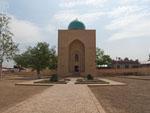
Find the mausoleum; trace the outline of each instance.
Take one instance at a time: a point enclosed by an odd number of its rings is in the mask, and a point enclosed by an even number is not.
[[[86,29],[86,26],[80,21],[76,19],[69,24],[68,29],[63,30],[61,29],[58,30],[58,69],[57,71],[58,75],[63,76],[84,76],[88,74],[95,75],[96,67],[96,30],[92,29]]]

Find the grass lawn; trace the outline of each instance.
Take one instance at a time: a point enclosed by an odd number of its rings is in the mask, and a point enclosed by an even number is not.
[[[114,77],[110,77],[107,79],[110,79],[126,83],[128,84],[125,86],[89,86],[92,91],[95,95],[96,97],[100,102],[106,111],[108,113],[150,113],[150,80],[141,80],[122,78]]]
[[[21,82],[21,80],[0,80],[0,113],[12,106],[13,106],[18,103],[31,97],[36,94],[43,92],[44,90],[48,88],[49,87],[43,86],[15,86],[14,84],[17,82]]]

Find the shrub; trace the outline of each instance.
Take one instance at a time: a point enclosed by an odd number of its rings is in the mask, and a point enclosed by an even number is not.
[[[57,74],[53,74],[50,79],[51,82],[57,82],[58,80],[58,75]]]
[[[86,78],[88,79],[86,80],[93,80],[93,76],[90,74],[88,74]]]
[[[83,82],[83,79],[78,79],[75,81],[79,82]]]

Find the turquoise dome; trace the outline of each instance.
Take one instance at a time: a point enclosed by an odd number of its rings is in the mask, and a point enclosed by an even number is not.
[[[71,30],[73,29],[78,30],[84,30],[85,29],[85,25],[80,21],[76,19],[76,20],[73,21],[69,24],[68,29]]]

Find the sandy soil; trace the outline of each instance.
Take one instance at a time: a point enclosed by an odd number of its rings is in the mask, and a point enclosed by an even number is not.
[[[47,88],[49,87],[43,86],[17,86],[13,85],[17,82],[21,82],[23,80],[0,80],[0,113],[10,107],[26,99],[31,97],[31,99],[33,95],[40,93],[46,89]]]
[[[110,79],[126,83],[128,84],[125,86],[90,86],[90,88],[94,93],[96,97],[100,102],[106,111],[108,113],[150,113],[150,80],[140,80],[123,78],[111,77],[107,78]]]

